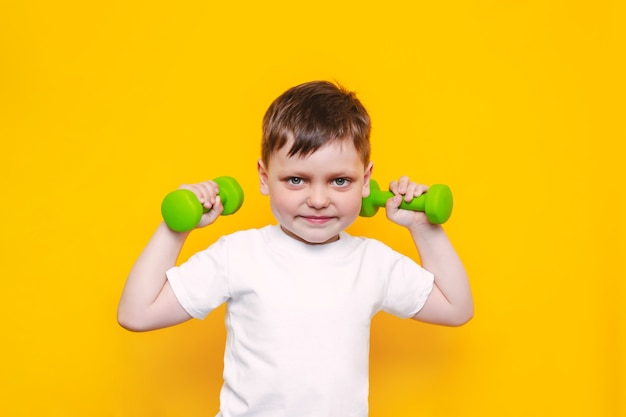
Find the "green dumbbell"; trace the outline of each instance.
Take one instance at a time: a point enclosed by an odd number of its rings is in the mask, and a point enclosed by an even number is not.
[[[436,184],[429,187],[428,192],[415,198],[409,203],[403,200],[400,207],[402,209],[425,212],[429,222],[433,224],[441,224],[446,222],[452,213],[453,201],[451,190],[447,185],[440,184]],[[370,179],[370,192],[369,197],[363,198],[360,216],[369,217],[375,215],[380,207],[385,207],[387,200],[395,195],[389,191],[382,191],[376,181]]]
[[[179,189],[168,193],[163,200],[161,207],[162,216],[165,222],[171,230],[178,232],[188,231],[194,229],[200,221],[203,214],[209,211],[200,202],[197,197],[191,190]],[[234,178],[227,176],[222,176],[212,180],[219,185],[219,195],[224,208],[222,215],[229,215],[234,213],[242,206],[244,198],[243,190],[240,185]]]

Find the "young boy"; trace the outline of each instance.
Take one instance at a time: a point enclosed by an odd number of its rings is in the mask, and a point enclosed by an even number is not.
[[[118,320],[123,327],[135,331],[152,330],[203,317],[226,301],[227,305],[227,340],[219,417],[365,417],[368,413],[368,369],[370,321],[380,309],[398,316],[436,324],[456,326],[466,322],[473,316],[473,303],[465,270],[441,226],[429,224],[423,213],[397,209],[404,198],[408,202],[428,189],[403,177],[389,185],[395,196],[387,201],[386,214],[391,221],[407,228],[417,246],[423,267],[374,239],[352,237],[344,231],[358,216],[362,198],[368,196],[372,164],[369,159],[370,118],[354,94],[328,82],[311,82],[291,88],[273,102],[263,120],[262,158],[258,163],[261,193],[269,196],[271,209],[279,224],[228,234],[178,267],[175,263],[188,233],[176,233],[161,224],[129,274],[119,305]],[[216,183],[210,181],[182,187],[193,191],[209,212],[204,215],[198,228],[212,224],[223,210]]]

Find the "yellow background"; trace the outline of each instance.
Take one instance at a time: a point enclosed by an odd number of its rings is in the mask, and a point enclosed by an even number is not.
[[[470,274],[476,305],[475,320],[462,328],[441,328],[379,315],[373,323],[371,354],[371,416],[626,416],[624,220],[624,52],[624,1],[466,1],[308,2],[114,1],[108,2],[8,0],[0,4],[0,94],[1,182],[0,226],[2,346],[0,376],[0,414],[8,416],[213,416],[217,410],[224,338],[223,307],[207,319],[156,332],[135,335],[119,328],[115,318],[117,301],[129,268],[158,223],[160,198],[180,184],[228,174],[237,177],[247,193],[242,211],[192,235],[183,253],[184,259],[224,233],[271,222],[267,200],[259,194],[255,169],[262,116],[270,101],[290,86],[314,79],[334,79],[357,92],[372,115],[375,176],[382,184],[404,173],[423,183],[447,182],[455,194],[455,212],[446,227]],[[349,231],[375,237],[416,258],[408,233],[379,216],[358,220]]]

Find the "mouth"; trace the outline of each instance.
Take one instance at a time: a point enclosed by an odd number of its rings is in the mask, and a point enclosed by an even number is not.
[[[322,225],[327,223],[334,219],[336,217],[330,216],[309,216],[301,215],[303,216],[298,216],[307,222],[311,224],[318,225]]]

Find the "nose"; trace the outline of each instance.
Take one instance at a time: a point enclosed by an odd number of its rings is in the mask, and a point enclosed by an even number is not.
[[[329,195],[325,187],[321,186],[310,187],[310,192],[307,198],[307,206],[317,209],[321,209],[326,208],[330,204],[330,200]]]

